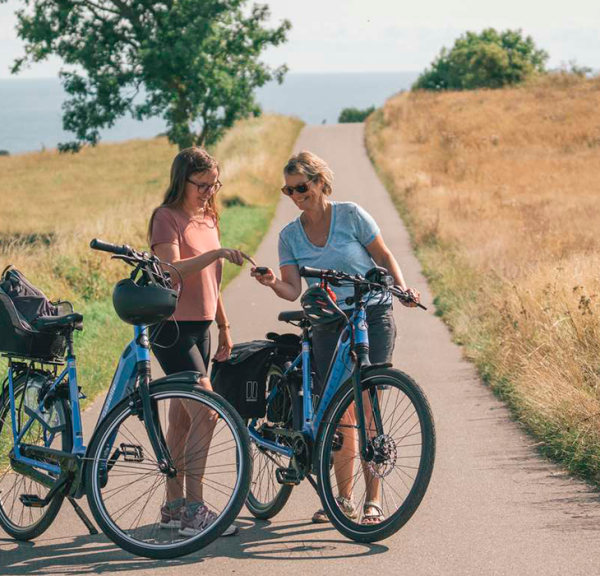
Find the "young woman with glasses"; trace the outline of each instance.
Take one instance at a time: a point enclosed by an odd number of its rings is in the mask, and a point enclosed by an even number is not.
[[[207,374],[211,348],[209,326],[216,320],[219,329],[218,344],[215,359],[221,361],[228,359],[233,345],[229,330],[229,325],[220,293],[223,258],[237,265],[242,265],[244,259],[253,260],[240,251],[221,247],[219,229],[219,216],[215,196],[221,187],[219,164],[203,148],[193,147],[182,150],[174,159],[171,169],[170,182],[161,205],[154,210],[149,223],[148,238],[151,249],[161,260],[170,263],[182,278],[181,294],[175,316],[152,334],[152,350],[166,375],[182,371],[192,370],[202,373],[201,386],[212,390]],[[166,501],[160,512],[160,524],[161,528],[178,529],[182,535],[191,536],[207,528],[217,516],[206,504],[203,497],[203,470],[196,471],[167,480]],[[172,456],[185,462],[187,450],[196,453],[200,450],[208,451],[216,421],[217,413],[192,413],[184,401],[170,403],[167,442]],[[223,535],[235,534],[236,528],[232,524]],[[179,281],[178,274],[170,271],[175,285]]]

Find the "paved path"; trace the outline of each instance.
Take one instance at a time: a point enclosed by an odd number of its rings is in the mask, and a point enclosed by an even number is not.
[[[395,536],[377,545],[359,545],[343,538],[330,528],[312,525],[309,520],[319,501],[308,485],[297,488],[285,510],[271,522],[256,521],[244,510],[237,523],[243,528],[239,537],[222,539],[196,554],[178,561],[159,562],[136,558],[115,547],[104,536],[88,537],[74,514],[65,506],[54,529],[30,544],[18,544],[0,536],[0,574],[77,574],[100,573],[192,575],[205,574],[298,574],[322,572],[330,576],[360,571],[365,574],[450,575],[588,575],[600,573],[598,554],[600,539],[600,503],[597,493],[536,455],[533,442],[511,419],[510,414],[479,381],[473,367],[461,358],[461,350],[452,343],[447,329],[433,313],[430,293],[412,252],[407,234],[386,192],[374,172],[363,148],[363,125],[305,127],[296,149],[310,149],[327,160],[335,173],[334,199],[357,201],[375,217],[390,248],[399,260],[409,284],[420,289],[429,313],[397,307],[396,318],[400,331],[393,362],[421,383],[432,404],[437,427],[438,447],[436,464],[430,489],[414,518]],[[275,298],[270,291],[256,284],[245,270],[224,292],[236,342],[263,336],[269,330],[286,328],[277,324],[277,312],[294,306]],[[276,266],[277,231],[297,213],[291,202],[282,199],[271,230],[256,255],[259,265]],[[93,422],[95,416],[93,408],[85,417]]]

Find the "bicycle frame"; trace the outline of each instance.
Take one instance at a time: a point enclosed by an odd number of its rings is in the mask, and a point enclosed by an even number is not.
[[[359,295],[355,296],[357,304],[347,324],[342,331],[338,340],[322,396],[316,410],[313,406],[311,379],[310,342],[307,328],[303,329],[302,338],[302,351],[288,368],[283,372],[284,377],[302,363],[303,423],[301,432],[304,436],[314,442],[326,412],[333,398],[342,385],[346,383],[350,377],[354,377],[354,393],[359,422],[359,443],[362,455],[368,459],[367,439],[362,396],[360,392],[360,381],[363,368],[370,365],[368,354],[369,350],[368,330],[365,305]],[[256,419],[250,423],[248,428],[251,439],[259,446],[291,458],[295,454],[291,448],[263,438],[256,429]],[[378,414],[377,397],[373,399],[376,409],[374,413]],[[377,429],[381,430],[381,422],[376,422]]]
[[[68,375],[69,397],[71,413],[71,425],[73,436],[73,446],[71,454],[74,459],[85,457],[87,449],[83,442],[83,434],[76,363],[71,335],[67,345],[66,367],[53,382],[39,404],[35,412],[28,411],[29,419],[19,432],[17,425],[14,391],[14,379],[12,363],[9,357],[8,382],[13,431],[13,460],[17,463],[56,475],[62,472],[61,467],[56,465],[30,458],[22,454],[22,441],[34,422],[38,421],[52,437],[52,429],[39,415],[44,413],[44,398],[58,387]],[[133,393],[137,384],[142,402],[145,423],[148,429],[151,442],[156,451],[156,455],[165,458],[163,447],[151,416],[145,417],[151,414],[150,406],[145,406],[144,397],[148,400],[148,385],[150,381],[150,352],[146,326],[134,326],[134,338],[123,351],[118,364],[104,404],[95,427],[95,432],[110,410],[129,394]],[[58,456],[59,451],[48,450],[49,456],[55,451]],[[50,481],[54,482],[53,478],[47,477]],[[64,457],[64,452],[59,454]]]

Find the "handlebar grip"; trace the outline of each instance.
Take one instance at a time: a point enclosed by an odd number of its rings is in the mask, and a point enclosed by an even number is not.
[[[97,239],[93,239],[90,243],[90,247],[95,250],[103,251],[108,252],[114,254],[127,256],[132,254],[132,249],[125,245],[120,246]]]
[[[310,278],[322,278],[324,270],[303,266],[299,270],[299,272],[301,277]]]

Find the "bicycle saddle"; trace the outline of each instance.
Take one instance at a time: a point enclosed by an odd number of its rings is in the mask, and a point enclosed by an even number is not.
[[[285,311],[280,313],[278,317],[279,321],[289,322],[296,321],[300,321],[306,318],[303,310],[298,310],[296,311]]]

